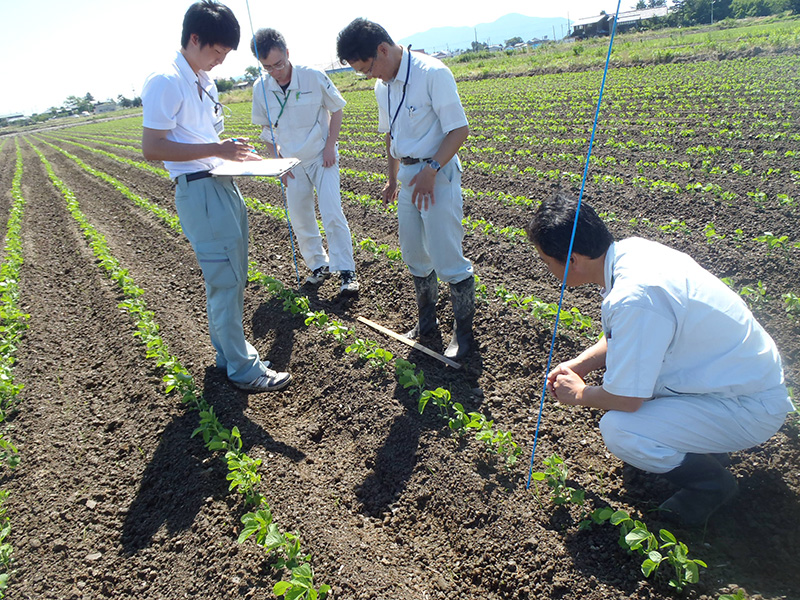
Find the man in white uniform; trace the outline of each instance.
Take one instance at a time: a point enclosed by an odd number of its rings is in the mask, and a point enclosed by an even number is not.
[[[599,423],[606,445],[618,458],[645,471],[662,474],[681,489],[661,505],[663,516],[689,526],[699,526],[738,490],[735,478],[727,469],[727,453],[750,448],[767,440],[780,428],[792,406],[784,382],[781,358],[772,339],[755,319],[742,299],[687,255],[654,242],[634,237],[616,242],[593,209],[582,202],[568,273],[567,286],[595,283],[602,286],[603,301],[601,311],[604,337],[573,360],[559,364],[547,375],[548,390],[559,402],[608,410]],[[549,270],[562,280],[578,201],[560,193],[542,203],[526,231]],[[586,385],[584,379],[590,372],[606,367],[602,385]]]
[[[468,136],[469,128],[452,73],[442,62],[434,58],[397,45],[380,25],[363,19],[356,19],[340,32],[337,41],[338,58],[363,75],[376,78],[375,92],[379,110],[379,131],[384,133],[388,160],[388,179],[383,191],[384,204],[397,201],[399,237],[403,258],[413,276],[419,313],[418,323],[407,335],[414,338],[430,335],[436,328],[437,277],[449,284],[455,320],[452,339],[445,352],[446,357],[457,359],[464,357],[474,344],[472,327],[475,309],[475,284],[472,264],[463,254],[463,200],[461,192],[461,165],[456,153]]]
[[[238,187],[231,177],[212,177],[209,171],[222,163],[222,159],[242,161],[253,158],[251,145],[235,139],[220,141],[219,133],[223,131],[223,106],[219,103],[216,86],[206,72],[222,62],[230,51],[238,46],[240,32],[237,20],[228,7],[209,0],[203,0],[190,6],[184,17],[181,46],[170,66],[147,77],[142,93],[143,107],[143,154],[147,160],[162,160],[176,184],[176,207],[183,231],[192,245],[205,279],[209,328],[217,366],[226,370],[229,379],[240,389],[257,392],[285,389],[291,380],[289,373],[272,371],[269,361],[261,361],[257,350],[245,340],[242,323],[244,291],[247,280],[248,254],[248,221],[246,209]]]
[[[278,156],[298,158],[301,162],[284,179],[290,216],[301,254],[312,273],[306,281],[311,284],[322,283],[334,270],[340,273],[342,295],[355,295],[358,290],[350,229],[341,207],[340,183],[337,144],[345,101],[326,74],[316,69],[293,65],[283,36],[274,29],[260,29],[251,43],[251,49],[270,76],[256,82],[253,89],[252,122],[262,126],[261,139],[267,142],[268,153],[274,153],[273,143],[277,145]],[[328,242],[329,254],[325,251],[316,218],[314,195],[316,189],[320,213]]]

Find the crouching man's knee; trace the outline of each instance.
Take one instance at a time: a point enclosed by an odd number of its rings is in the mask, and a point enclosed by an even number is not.
[[[617,411],[609,411],[600,420],[600,429],[606,446],[611,453],[621,460],[639,469],[654,473],[664,473],[674,468],[683,460],[683,454],[663,441],[659,441],[653,434],[653,424],[643,419],[636,413]]]
[[[626,458],[632,453],[629,449],[635,446],[635,441],[638,436],[633,435],[625,428],[624,424],[626,413],[619,411],[609,411],[600,420],[599,427],[606,446],[610,452],[620,459],[626,462],[631,462]]]

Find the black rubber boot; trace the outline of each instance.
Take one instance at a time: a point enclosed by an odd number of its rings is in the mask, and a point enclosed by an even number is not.
[[[437,325],[436,312],[436,305],[438,298],[438,279],[435,271],[433,271],[426,277],[420,277],[414,276],[414,282],[416,299],[419,312],[419,319],[414,328],[406,333],[405,336],[410,339],[418,339],[423,336],[429,335],[433,332]]]
[[[475,281],[473,275],[468,278],[450,286],[451,300],[455,319],[452,338],[444,354],[448,358],[455,360],[459,359],[466,355],[474,344],[473,329],[473,322],[475,311]]]
[[[723,467],[728,467],[732,464],[732,460],[730,454],[731,453],[713,453],[709,455],[711,456]]]
[[[663,518],[688,527],[698,527],[704,525],[713,512],[737,494],[738,486],[735,476],[724,468],[716,457],[710,454],[687,454],[680,466],[664,474],[669,481],[681,489],[658,507]]]

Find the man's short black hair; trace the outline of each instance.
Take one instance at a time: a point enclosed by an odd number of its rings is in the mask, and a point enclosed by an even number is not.
[[[393,46],[394,42],[385,29],[378,24],[363,18],[357,18],[342,30],[337,37],[337,55],[342,64],[354,61],[366,61],[376,56],[378,46],[384,42]]]
[[[567,262],[569,248],[578,200],[560,189],[551,198],[545,199],[526,228],[527,237],[545,254],[563,263]],[[582,201],[572,251],[592,259],[598,258],[606,252],[614,239],[605,224],[592,207]]]
[[[257,31],[254,37],[251,41],[250,46],[251,51],[258,60],[262,60],[266,58],[269,53],[274,49],[278,49],[285,53],[287,49],[286,41],[280,32],[271,28],[262,28]]]
[[[191,5],[184,16],[181,43],[182,48],[186,49],[192,34],[198,34],[201,46],[218,44],[227,48],[237,49],[240,38],[240,28],[237,20],[230,9],[226,6],[213,0],[201,0]]]

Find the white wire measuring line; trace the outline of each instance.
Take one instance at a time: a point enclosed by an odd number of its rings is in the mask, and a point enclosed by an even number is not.
[[[532,473],[542,414],[547,388],[547,375],[550,370],[554,347],[569,269],[569,258],[572,254],[573,245],[588,171],[593,143],[595,136],[610,59],[620,7],[621,0],[618,3],[612,27],[606,60],[595,113],[593,126],[586,158],[583,175],[567,256],[558,305],[558,311],[556,315],[544,377],[537,421],[526,489],[530,487]]]
[[[256,58],[257,67],[259,71],[259,76],[262,80],[262,89],[264,96],[264,102],[267,113],[267,119],[270,124],[272,121],[269,112],[269,105],[266,93],[267,82],[263,70],[258,51],[254,29],[250,9],[249,0],[246,0],[246,5],[253,43],[253,47]],[[286,216],[290,242],[298,289],[301,287],[298,264],[290,215],[289,212],[286,192],[282,177],[279,177],[279,181],[284,205],[284,209]],[[270,130],[274,157],[278,158],[278,151],[276,141],[274,135],[274,128],[270,127]]]

